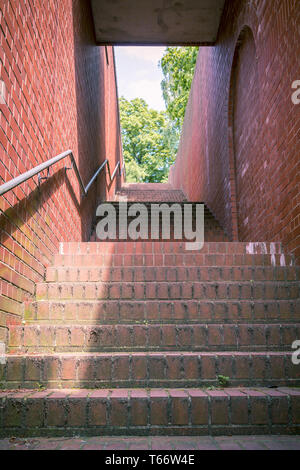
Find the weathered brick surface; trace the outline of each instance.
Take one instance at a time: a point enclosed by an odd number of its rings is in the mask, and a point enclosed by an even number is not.
[[[200,49],[189,102],[186,110],[182,136],[176,162],[169,179],[174,188],[183,190],[188,200],[205,202],[226,230],[240,240],[281,240],[300,260],[299,229],[299,196],[297,176],[299,165],[299,135],[300,106],[292,103],[292,83],[300,78],[297,63],[300,38],[299,24],[300,12],[299,2],[292,0],[259,0],[252,2],[236,0],[228,0],[225,5],[216,47]]]
[[[148,451],[175,450],[179,451],[186,450],[199,450],[203,451],[212,450],[275,450],[299,450],[299,439],[297,435],[256,435],[247,436],[243,435],[237,436],[209,436],[205,435],[199,436],[181,436],[177,435],[173,436],[122,436],[94,436],[72,437],[69,439],[58,439],[54,437],[43,438],[39,437],[30,440],[3,438],[0,442],[1,450],[99,450],[113,451],[126,450],[144,450]]]
[[[0,77],[5,83],[7,92],[6,105],[1,104],[0,143],[0,183],[6,182],[52,157],[68,149],[72,149],[85,185],[102,161],[108,157],[112,170],[120,157],[120,138],[116,96],[115,74],[112,47],[107,48],[108,64],[104,47],[95,46],[93,24],[89,4],[80,0],[59,2],[52,0],[46,3],[38,0],[32,2],[8,0],[0,4]],[[113,197],[116,182],[108,189],[105,184],[105,175],[99,177],[98,188],[81,205],[79,185],[73,171],[65,172],[64,167],[69,166],[69,162],[63,161],[51,169],[51,177],[38,189],[37,178],[31,179],[0,198],[0,224],[1,228],[0,249],[1,294],[0,299],[0,329],[21,320],[23,300],[34,293],[34,282],[41,280],[53,254],[57,251],[59,242],[65,240],[87,240],[90,236],[97,197]]]
[[[111,432],[124,435],[141,433],[150,435],[154,432],[162,434],[218,434],[221,427],[223,434],[247,434],[251,428],[267,434],[280,431],[285,434],[299,433],[299,419],[293,412],[299,405],[300,396],[298,390],[282,389],[276,392],[266,389],[234,389],[211,391],[196,388],[189,390],[160,389],[118,390],[110,391],[106,389],[94,391],[88,389],[83,391],[77,390],[64,391],[48,390],[40,392],[15,393],[3,391],[0,396],[0,408],[1,436],[19,435],[36,436],[40,432],[50,432],[54,435],[69,435],[74,432],[92,434]],[[280,419],[272,414],[274,406],[281,409]],[[290,401],[292,406],[286,406]],[[149,428],[150,423],[154,428]]]
[[[194,350],[203,351],[219,351],[234,350],[241,351],[245,350],[258,351],[291,350],[291,344],[300,337],[300,324],[232,324],[228,325],[216,324],[177,324],[154,325],[137,325],[133,324],[92,326],[80,325],[72,325],[64,326],[60,325],[22,326],[10,327],[8,347],[11,353],[23,352],[102,351],[135,350],[146,351],[169,350],[190,351]],[[281,372],[282,363],[272,362],[270,366],[274,378]],[[27,342],[30,336],[31,341]]]
[[[300,315],[299,300],[270,300],[266,301],[238,300],[227,300],[175,300],[171,302],[166,300],[154,300],[136,301],[132,300],[72,301],[49,301],[32,302],[25,309],[25,321],[30,322],[41,323],[45,322],[56,323],[94,323],[98,324],[113,323],[141,323],[145,322],[154,323],[160,322],[165,323],[183,322],[220,323],[228,322],[232,323],[260,323],[264,322],[271,323],[277,322],[290,323],[299,323]]]
[[[129,203],[130,201],[135,202],[137,201],[146,202],[150,201],[155,202],[183,202],[187,200],[181,190],[174,190],[171,185],[159,183],[149,183],[145,185],[144,183],[124,183],[121,189],[117,191],[116,198],[117,201],[124,201],[124,197]]]
[[[294,267],[261,267],[257,266],[249,267],[186,267],[182,266],[176,267],[116,267],[112,268],[108,267],[92,267],[86,266],[80,267],[68,266],[70,267],[49,266],[46,272],[46,282],[131,282],[135,281],[140,282],[163,281],[236,281],[295,281],[300,279],[300,268],[296,266]]]
[[[138,282],[127,282],[111,283],[97,282],[91,283],[87,282],[83,283],[38,283],[36,287],[36,300],[90,300],[103,299],[136,300],[159,299],[163,300],[196,299],[219,300],[225,299],[232,300],[271,300],[276,299],[280,300],[297,299],[300,297],[300,282],[258,282],[246,283],[216,282],[212,283],[204,282],[168,282],[148,282],[147,284]]]
[[[7,363],[0,368],[0,381],[11,389],[19,386],[27,388],[34,388],[38,382],[53,389],[61,386],[65,388],[80,387],[87,388],[115,386],[130,387],[148,386],[153,387],[158,386],[193,387],[199,385],[218,385],[217,375],[229,376],[230,383],[234,386],[276,385],[298,385],[300,378],[300,369],[296,366],[290,367],[291,361],[291,352],[201,352],[154,352],[72,353],[57,353],[53,355],[16,356],[10,355]],[[247,369],[247,375],[239,373],[242,367]],[[17,370],[21,371],[14,375]]]
[[[136,254],[111,254],[109,255],[101,253],[96,254],[67,254],[56,254],[54,257],[54,264],[66,267],[77,265],[79,267],[105,268],[112,267],[116,268],[127,267],[137,267],[141,266],[150,267],[162,266],[163,267],[184,266],[195,267],[199,266],[208,267],[232,267],[249,266],[272,267],[289,266],[294,264],[294,260],[292,256],[288,255],[272,254],[229,254],[225,253],[209,254],[201,251],[193,254],[186,252],[182,254],[173,253]]]
[[[91,254],[155,254],[172,254],[185,253],[186,249],[185,242],[177,241],[122,241],[114,242],[106,241],[94,243],[92,242],[60,242],[60,253],[65,255],[72,254],[82,255]],[[229,242],[206,242],[201,249],[201,254],[263,254],[284,255],[282,244],[274,242],[269,243],[263,242]]]
[[[157,241],[157,239],[162,239],[162,233],[163,215],[159,215],[159,225],[158,234],[154,235],[152,231],[152,203],[158,206],[163,203],[163,207],[169,207],[171,210],[174,205],[181,207],[182,211],[188,206],[192,211],[192,219],[194,224],[196,220],[196,206],[194,203],[182,202],[169,202],[173,197],[174,190],[164,190],[159,192],[154,190],[148,190],[149,183],[144,183],[140,185],[148,189],[143,192],[148,195],[145,203],[142,194],[141,199],[134,199],[142,204],[148,215],[148,230],[147,235],[143,235],[142,239],[148,243],[152,241]],[[135,218],[130,212],[131,207],[135,204],[133,195],[125,204],[118,201],[110,203],[114,208],[116,216],[116,233],[114,241],[120,241],[119,233],[122,227],[122,232],[127,231],[130,224]],[[206,242],[226,242],[230,240],[216,219],[204,204],[204,238]],[[177,241],[188,241],[185,237],[185,230],[182,218],[181,229],[181,238],[175,238],[174,227],[174,215],[171,211],[170,216],[170,240]],[[96,226],[105,216],[98,216],[96,222],[95,228],[89,241],[94,242],[100,241],[97,236]],[[121,204],[123,210],[127,212],[126,222],[126,226],[121,227],[119,219]],[[175,198],[180,200],[184,200],[184,195],[180,191],[174,192],[179,194]],[[135,197],[138,198],[141,191],[135,191]],[[111,241],[103,243],[106,245],[111,246]],[[126,195],[126,190],[122,189],[122,194]],[[90,251],[97,251],[93,247]],[[136,244],[141,245],[140,241]],[[118,193],[115,198],[118,199]],[[176,226],[177,230],[180,227]],[[158,200],[162,202],[157,203]]]

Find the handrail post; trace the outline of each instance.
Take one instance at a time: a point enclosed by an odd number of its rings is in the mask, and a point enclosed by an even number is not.
[[[90,180],[86,187],[85,187],[83,182],[75,159],[73,154],[71,150],[66,151],[40,164],[28,171],[5,183],[0,186],[0,196],[5,194],[19,185],[38,174],[38,179],[39,187],[41,179],[47,179],[50,175],[50,167],[60,161],[69,156],[71,161],[71,168],[65,167],[65,170],[74,169],[77,178],[82,192],[84,196],[86,196],[92,184],[96,179],[99,174],[107,164],[110,181],[112,182],[115,176],[118,169],[121,175],[120,162],[119,160],[112,175],[111,174],[109,161],[106,159],[100,166],[94,174]],[[40,177],[40,173],[45,170],[47,168],[47,177]],[[123,162],[123,166],[125,170],[125,162]]]
[[[112,178],[111,177],[110,164],[108,160],[107,159],[107,164],[108,172],[110,180],[110,182]]]

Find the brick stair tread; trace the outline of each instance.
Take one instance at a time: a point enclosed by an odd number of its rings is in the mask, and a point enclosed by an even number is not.
[[[119,192],[134,191],[169,191],[175,191],[180,193],[184,195],[183,191],[179,189],[174,188],[171,184],[167,183],[126,183],[124,182],[121,187],[121,188],[117,190],[116,194],[121,193]]]
[[[184,242],[168,241],[130,241],[108,242],[60,242],[60,252],[69,253],[88,254],[105,253],[109,250],[114,251],[115,249],[117,254],[122,253],[128,253],[128,250],[138,250],[140,254],[147,254],[148,252],[175,253],[191,253],[186,251]],[[284,254],[281,242],[206,242],[201,250],[192,253],[211,254]]]
[[[219,303],[223,302],[227,300],[232,303],[240,302],[241,304],[245,304],[253,301],[252,299],[248,300],[238,299],[229,300],[225,298],[226,299],[191,299],[188,297],[184,298],[180,298],[182,302],[194,302],[207,303],[205,302],[214,303]],[[156,298],[152,298],[148,299],[137,300],[131,299],[105,299],[113,303],[118,301],[121,303],[128,302],[137,304],[141,302],[145,303],[150,302],[156,302]],[[271,303],[284,302],[288,302],[295,303],[296,299],[299,304],[300,299],[299,298],[295,299],[270,299],[266,300],[262,299],[255,299],[254,302],[262,303],[263,302],[267,304]],[[33,300],[32,303],[39,303],[44,302],[54,303],[55,299],[47,300],[42,299],[40,300]],[[79,302],[89,303],[98,302],[98,299],[80,299]],[[157,302],[166,302],[170,303],[170,300],[164,299],[158,299]],[[70,298],[68,299],[64,299],[63,302],[73,302]],[[174,303],[180,301],[175,298]],[[55,301],[60,302],[60,298]],[[78,303],[78,298],[74,302]],[[103,299],[99,299],[99,303],[100,301]]]
[[[139,326],[145,324],[138,322],[134,321],[130,322],[129,320],[123,322],[119,321],[118,323],[112,321],[106,320],[101,321],[95,320],[73,320],[68,319],[68,324],[73,327],[78,326],[91,326],[95,327],[108,326],[114,326],[118,325],[122,326],[127,324],[131,326],[135,325]],[[27,326],[54,326],[61,327],[66,324],[65,320],[56,319],[56,321],[46,320],[28,320],[25,322]],[[208,325],[212,324],[221,326],[234,324],[241,325],[247,324],[249,320],[244,320],[242,319],[239,321],[234,320],[233,323],[227,322],[225,323],[221,320],[218,321],[214,319],[210,321],[205,319],[205,324]],[[171,321],[170,319],[165,321],[156,320],[149,321],[148,324],[152,326],[156,326],[168,324],[169,325],[177,325],[176,321]],[[282,320],[268,320],[267,325],[274,326],[282,324]],[[189,320],[184,323],[185,326],[189,326],[200,325],[198,320],[193,321]],[[292,326],[296,324],[294,319],[289,321],[284,320],[287,325]],[[256,326],[261,324],[261,320],[256,320],[250,324]],[[300,321],[300,316],[298,316],[296,321]]]
[[[20,353],[22,354],[10,353],[6,354],[6,358],[17,358],[22,357],[35,359],[39,357],[72,357],[76,358],[85,357],[115,356],[117,357],[133,355],[134,356],[149,356],[149,357],[170,355],[175,356],[197,356],[201,355],[206,356],[248,356],[280,356],[284,357],[293,355],[293,351],[251,351],[253,350],[237,351],[234,350],[230,351],[202,351],[204,352],[196,351],[173,351],[166,350],[164,351],[149,351],[145,352],[129,351],[96,352],[87,351],[81,352],[68,352],[38,353]]]
[[[183,202],[187,201],[185,195],[181,190],[172,188],[170,185],[159,183],[138,183],[134,184],[128,184],[116,192],[115,197],[115,202],[125,197],[133,202],[142,202],[143,200],[148,201],[154,202],[162,200],[168,202]]]
[[[176,327],[186,327],[190,325],[192,327],[196,326],[207,327],[217,326],[220,327],[234,327],[238,328],[242,325],[250,328],[254,325],[257,327],[261,327],[268,328],[269,326],[288,327],[290,328],[293,324],[296,327],[300,326],[300,322],[293,322],[293,323],[282,321],[275,320],[269,323],[267,322],[258,321],[254,324],[252,322],[250,323],[245,320],[241,323],[241,322],[224,323],[220,324],[219,322],[209,322],[205,321],[190,322],[184,322],[176,321],[176,323],[172,322],[168,323],[168,322],[161,324],[161,327],[165,327],[169,326]],[[40,325],[32,324],[25,322],[21,324],[12,324],[8,327],[13,330],[13,329],[22,328],[22,329],[27,328],[37,327]],[[47,326],[55,328],[57,327],[61,328],[62,327],[60,323],[56,324],[50,322],[48,323],[43,323],[40,327],[47,327]],[[140,322],[136,322],[134,325],[139,326],[151,326],[152,324],[141,320]],[[63,327],[67,328],[72,326],[73,328],[75,324],[70,320],[64,323]],[[132,327],[133,325],[131,322],[124,322],[119,325],[123,327],[125,326]],[[95,327],[94,323],[89,324],[87,323],[84,328]],[[160,326],[160,323],[152,325],[155,326]],[[114,328],[118,326],[117,324],[113,324]],[[103,327],[102,323],[99,328]]]
[[[188,327],[192,329],[196,327],[207,328],[205,329],[216,327],[223,329],[230,328],[240,329],[241,327],[250,329],[255,328],[269,329],[274,327],[283,329],[284,328],[290,328],[294,327],[295,329],[300,327],[300,322],[287,323],[278,321],[273,323],[261,323],[263,322],[251,323],[246,322],[240,323],[217,323],[199,322],[183,323],[178,322],[174,323],[153,324],[141,322],[139,323],[123,323],[119,325],[115,324],[100,325],[96,326],[92,323],[78,326],[88,330],[89,328],[93,329],[97,328],[101,329],[107,326],[111,326],[116,329],[120,327],[124,328],[126,327],[131,328],[138,327],[149,328],[147,327],[163,328],[161,329],[170,327],[179,329]],[[41,325],[32,324],[12,325],[10,327],[10,331],[31,329],[42,328],[60,329],[63,328],[67,329],[76,327],[76,324],[66,321],[62,326],[59,322],[57,325],[52,323],[44,323]]]
[[[300,300],[278,300],[274,301],[244,300],[190,300],[186,299],[178,300],[106,300],[83,300],[79,301],[69,300],[60,301],[44,300],[30,302],[25,306],[24,321],[51,321],[56,323],[60,321],[69,321],[73,323],[87,322],[112,323],[120,323],[142,322],[155,323],[159,322],[166,323],[187,322],[222,322],[226,323],[255,322],[282,322],[286,323],[300,321]]]
[[[294,265],[293,257],[288,255],[283,258],[280,254],[275,255],[249,254],[240,255],[228,254],[192,254],[192,252],[178,254],[138,254],[134,255],[128,254],[111,254],[107,253],[95,254],[58,254],[54,255],[53,266],[70,266],[78,265],[78,267],[84,266],[115,267],[130,267],[149,266],[158,267],[163,266],[167,267],[182,266],[188,266],[207,267],[214,266],[218,267],[227,266],[231,267],[238,266],[284,266],[288,267]]]
[[[63,325],[26,325],[10,327],[8,344],[10,352],[29,351],[64,351],[68,350],[75,351],[108,351],[131,350],[149,350],[164,351],[169,349],[176,350],[203,351],[231,350],[231,349],[243,351],[250,349],[254,351],[267,349],[269,351],[282,350],[290,350],[292,342],[298,339],[300,332],[300,323],[296,324],[212,324],[203,323],[189,324],[180,324],[146,325],[142,323],[138,324],[108,325],[73,325],[68,323]]]
[[[191,281],[200,282],[247,282],[251,281],[260,282],[279,282],[300,281],[300,267],[251,267],[177,267],[155,267],[147,266],[135,268],[131,267],[122,267],[114,268],[108,267],[104,268],[89,266],[78,267],[69,265],[71,266],[49,266],[46,271],[46,282],[108,282],[152,282],[156,281],[163,282]]]
[[[72,283],[58,282],[49,284],[45,282],[37,283],[36,290],[36,300],[66,300],[71,298],[74,300],[98,300],[96,299],[143,300],[160,299],[179,300],[183,299],[216,300],[228,299],[229,300],[291,300],[300,298],[300,283],[296,281],[269,281],[268,283],[260,281],[244,282],[217,281],[213,282],[189,281],[180,282],[162,281],[150,281],[146,283],[137,281],[132,282],[124,281],[120,281],[116,283],[102,281],[100,282],[82,282]]]
[[[274,389],[259,387],[251,388],[247,387],[235,388],[209,390],[205,388],[154,388],[150,390],[146,388],[128,389],[107,388],[101,389],[60,389],[0,391],[0,414],[1,424],[0,435],[11,436],[36,436],[48,434],[60,436],[85,435],[95,435],[104,433],[126,435],[137,434],[177,434],[181,435],[198,434],[233,434],[264,433],[299,434],[300,430],[299,406],[300,402],[300,389],[285,387]]]
[[[87,286],[94,285],[95,283],[111,285],[115,285],[117,283],[122,286],[127,285],[159,285],[163,284],[172,285],[171,283],[188,285],[193,284],[198,285],[219,286],[227,286],[234,285],[249,286],[249,281],[251,285],[284,286],[299,286],[299,280],[269,280],[271,279],[263,280],[220,280],[222,279],[214,280],[182,280],[157,280],[149,279],[147,280],[133,280],[101,281],[96,281],[92,280],[82,281],[65,280],[61,281],[40,281],[35,284],[38,288],[49,285],[54,286],[61,286],[73,284],[76,286]]]
[[[130,387],[136,388],[143,387],[188,387],[212,385],[218,384],[217,376],[221,374],[229,377],[231,386],[300,386],[300,368],[292,363],[292,351],[216,351],[212,352],[176,351],[164,351],[143,352],[131,351],[87,352],[17,353],[7,354],[5,364],[0,365],[0,380],[4,388],[16,388],[20,387],[33,388],[39,383],[50,388],[72,388],[76,387],[87,388],[119,387],[123,388]]]
[[[182,190],[177,188],[174,188],[171,184],[167,183],[159,183],[161,182],[155,183],[133,182],[135,183],[123,183],[121,187],[116,191],[116,194],[118,194],[131,191],[136,192],[140,192],[140,191],[144,192],[149,191],[155,193],[168,192],[166,193],[175,192],[179,193],[184,196],[184,194]]]
[[[147,397],[151,398],[158,397],[165,398],[166,396],[173,397],[205,397],[225,397],[239,397],[243,396],[252,397],[260,397],[265,396],[281,398],[279,397],[291,396],[300,397],[300,388],[296,387],[245,387],[240,387],[216,388],[212,390],[206,387],[191,388],[168,388],[164,387],[156,388],[123,388],[121,389],[112,387],[100,389],[84,389],[80,388],[66,389],[46,389],[42,390],[24,389],[14,389],[0,390],[0,399],[6,398],[26,399],[30,398],[35,399],[43,399],[51,397],[57,399],[61,399],[70,397],[79,399],[90,398],[103,398],[107,397],[126,398],[132,397],[137,398],[139,394],[143,397]]]
[[[195,207],[197,203],[198,204],[204,204],[205,211],[206,211],[211,214],[210,210],[204,202],[193,202],[185,200],[171,202],[173,201],[157,200],[153,201],[149,199],[150,200],[145,200],[141,201],[144,206],[148,206],[154,204],[152,203],[159,204],[166,204],[171,206],[172,204],[187,205],[191,205]],[[140,202],[140,201],[123,201],[116,200],[114,201],[107,201],[107,203],[112,204],[117,210],[120,204],[128,203],[128,207]],[[148,195],[151,193],[147,193]]]
[[[225,286],[249,286],[249,282],[251,282],[250,287],[260,286],[263,285],[269,287],[275,286],[282,287],[299,287],[299,280],[272,280],[268,279],[264,280],[260,279],[256,280],[248,280],[236,279],[231,281],[218,279],[219,280],[183,279],[168,280],[164,279],[157,280],[153,279],[137,280],[120,280],[114,279],[110,280],[100,279],[93,279],[84,281],[76,279],[56,280],[48,280],[35,283],[38,288],[46,286],[52,287],[61,287],[74,285],[76,287],[91,286],[95,286],[95,284],[113,286],[118,285],[122,286],[131,285],[135,286],[146,285],[158,285],[167,284],[171,285],[173,284],[178,285],[182,284],[187,285],[193,285],[193,284],[209,286],[209,287],[216,286],[224,287]]]

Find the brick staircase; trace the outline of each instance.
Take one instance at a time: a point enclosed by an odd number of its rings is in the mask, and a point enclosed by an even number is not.
[[[187,201],[182,191],[173,189],[167,184],[151,183],[153,184],[125,184],[120,191],[116,193],[115,201],[109,201],[114,207],[116,215],[117,227],[117,236],[116,241],[119,241],[119,225],[118,223],[119,219],[120,205],[127,203],[127,213],[128,225],[137,216],[130,216],[129,210],[136,202],[140,202],[147,210],[149,222],[149,227],[147,239],[141,238],[141,241],[158,241],[151,238],[151,209],[150,205],[153,203],[171,207],[175,204],[183,209],[183,206],[191,206],[193,229],[196,230],[196,203],[192,203]],[[205,241],[229,241],[229,239],[214,216],[204,203],[204,219],[205,221],[204,230]],[[174,241],[174,215],[171,211],[170,216],[171,237],[167,239]],[[91,237],[91,241],[98,241],[95,226]],[[183,238],[175,241],[187,241],[184,236],[183,217],[182,220],[182,230]],[[163,214],[159,214],[159,218],[160,228],[162,227]],[[105,216],[96,218],[98,223]],[[162,233],[160,229],[159,237],[162,239]]]
[[[200,252],[186,252],[184,242],[149,242],[62,243],[47,271],[45,281],[36,285],[36,299],[25,304],[24,325],[10,327],[8,338],[8,353],[6,363],[0,366],[0,381],[5,388],[0,394],[0,435],[119,435],[274,434],[300,433],[300,366],[293,365],[291,343],[300,337],[300,268],[294,265],[292,257],[284,253],[279,243],[229,243],[224,233],[222,241],[207,241]],[[118,194],[119,200],[184,202],[183,195],[165,186],[127,186]],[[220,375],[229,377],[229,387],[220,388]]]

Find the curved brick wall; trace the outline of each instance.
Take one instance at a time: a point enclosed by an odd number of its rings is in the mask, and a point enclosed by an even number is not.
[[[183,189],[189,200],[205,202],[234,240],[239,232],[239,241],[281,241],[300,261],[299,183],[296,178],[299,173],[299,150],[300,106],[292,103],[292,83],[299,78],[300,3],[293,0],[258,0],[253,2],[230,0],[225,6],[216,46],[200,49],[176,163],[171,169],[169,181],[175,188]],[[248,33],[241,35],[246,26]]]
[[[260,124],[258,66],[257,68],[256,49],[252,31],[247,27],[241,32],[237,45],[233,62],[231,85],[230,104],[230,109],[231,115],[229,118],[232,124],[232,151],[234,173],[231,180],[234,185],[235,183],[238,232],[238,237],[242,240],[250,240],[252,233],[252,227],[255,225],[257,213],[261,208],[260,204],[263,203],[264,189],[264,184],[257,186],[257,164],[259,160],[260,149],[257,140],[257,136],[259,132]],[[253,191],[254,187],[256,191],[255,200],[253,200]]]

